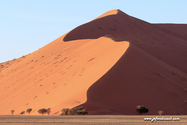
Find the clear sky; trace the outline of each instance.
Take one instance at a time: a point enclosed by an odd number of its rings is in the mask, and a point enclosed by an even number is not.
[[[183,23],[187,24],[187,0],[91,0],[28,0],[0,0],[0,62],[3,62],[26,55],[35,51],[71,30],[76,27],[89,21],[110,10],[115,9],[119,9],[128,14],[135,17],[146,21],[152,23]]]

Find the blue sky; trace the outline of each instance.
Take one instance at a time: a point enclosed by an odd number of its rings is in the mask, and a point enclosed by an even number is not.
[[[187,9],[187,0],[96,0],[92,1],[86,0],[0,0],[0,62],[3,62],[26,55],[35,51],[71,30],[76,27],[89,21],[110,10],[115,9],[119,9],[128,14],[135,17],[146,21],[152,23],[183,23],[187,24],[187,15],[186,17]]]

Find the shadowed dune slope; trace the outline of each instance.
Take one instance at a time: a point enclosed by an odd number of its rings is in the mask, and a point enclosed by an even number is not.
[[[81,105],[89,110],[91,114],[129,114],[133,115],[136,114],[136,105],[142,105],[146,106],[149,110],[149,114],[158,114],[158,111],[162,110],[166,114],[187,114],[186,100],[187,94],[185,91],[186,85],[186,74],[183,72],[175,68],[170,66],[163,62],[153,57],[136,47],[131,44],[128,49],[124,55],[120,59],[106,74],[90,87],[87,93],[87,98],[88,98],[87,102]]]
[[[169,34],[173,35],[182,39],[187,40],[187,24],[154,24],[156,25],[166,30],[164,31]]]
[[[16,110],[15,115],[29,108],[33,108],[31,114],[36,115],[39,108],[51,108],[53,114],[60,114],[61,108],[71,108],[77,106],[82,106],[86,108],[90,114],[136,114],[136,105],[143,105],[149,109],[149,114],[157,114],[160,109],[166,114],[187,114],[187,44],[186,33],[182,32],[187,30],[179,25],[151,24],[128,15],[119,10],[112,10],[87,23],[76,28],[40,49],[26,56],[7,62],[1,64],[0,71],[0,114],[9,114],[12,109]]]

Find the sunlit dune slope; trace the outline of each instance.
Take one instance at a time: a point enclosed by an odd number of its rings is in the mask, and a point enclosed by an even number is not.
[[[31,107],[34,111],[30,113],[36,115],[39,108],[51,108],[52,114],[56,113],[59,114],[62,108],[71,108],[86,101],[86,93],[88,88],[92,84],[110,69],[122,55],[128,47],[129,43],[124,41],[125,42],[116,43],[109,38],[103,37],[93,40],[89,39],[85,40],[79,40],[73,41],[66,43],[62,41],[63,36],[44,47],[31,54],[14,61],[15,62],[7,68],[6,67],[1,71],[0,80],[0,86],[1,84],[0,97],[1,101],[0,106],[0,114],[10,114],[11,109],[14,109],[16,114],[17,114]]]
[[[176,26],[169,29],[165,25],[153,24],[146,22],[130,16],[117,9],[105,13],[97,18],[74,29],[40,49],[26,56],[1,64],[0,71],[0,114],[9,114],[13,108],[16,115],[30,107],[34,110],[30,113],[33,115],[37,114],[38,109],[43,108],[51,108],[51,114],[60,114],[61,108],[71,108],[77,106],[82,106],[86,108],[90,114],[136,114],[136,105],[144,105],[150,110],[148,114],[157,114],[159,110],[163,110],[165,114],[187,114],[187,64],[187,41],[184,33],[180,32],[180,26]]]

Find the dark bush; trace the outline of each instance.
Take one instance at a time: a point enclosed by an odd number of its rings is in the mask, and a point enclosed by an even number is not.
[[[23,111],[19,114],[23,114],[21,115],[25,114],[25,111]]]
[[[144,114],[147,113],[148,113],[149,110],[143,106],[139,105],[137,106],[136,107],[138,114],[141,114],[141,116],[143,112]]]
[[[38,113],[43,115],[43,114],[47,113],[47,109],[43,108],[41,109],[40,110],[39,108]]]
[[[68,112],[69,108],[64,108],[61,110],[62,114],[60,115],[68,115]]]
[[[81,107],[76,107],[71,109],[65,108],[64,108],[61,110],[62,114],[60,115],[83,115],[88,114],[87,110],[85,108]]]
[[[83,115],[88,114],[87,110],[85,108],[81,107],[77,107],[73,109],[77,112],[78,115]]]
[[[30,113],[32,110],[32,108],[29,108],[29,110],[28,108],[26,112],[30,114]]]

